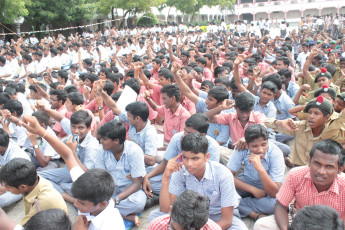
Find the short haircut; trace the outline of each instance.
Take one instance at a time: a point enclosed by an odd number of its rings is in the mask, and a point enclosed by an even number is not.
[[[161,76],[165,78],[166,80],[170,80],[171,84],[174,80],[174,77],[171,71],[167,69],[163,69],[159,71],[159,76]]]
[[[122,93],[122,91],[119,91],[111,95],[111,98],[116,102],[117,102]]]
[[[203,113],[195,113],[188,118],[185,123],[185,126],[188,127],[192,128],[203,134],[206,134],[208,130],[209,126],[209,122],[210,124],[208,117]]]
[[[0,172],[0,183],[2,183],[9,186],[18,188],[20,185],[24,185],[33,186],[36,182],[38,179],[38,177],[35,164],[28,160],[21,158],[15,158],[11,160],[4,166],[3,166]]]
[[[247,92],[243,92],[239,94],[238,94],[236,98],[235,99],[235,104],[237,108],[241,111],[246,112],[252,111],[254,107],[254,97],[251,93]]]
[[[245,131],[245,139],[248,144],[257,139],[261,137],[265,140],[268,140],[268,137],[269,135],[267,130],[263,125],[259,124],[251,124],[253,125],[249,125]]]
[[[35,92],[36,94],[38,92],[37,88],[33,85],[29,85],[29,89]],[[39,88],[40,86],[45,92],[47,89],[47,88],[44,84],[40,83],[38,83]]]
[[[282,61],[284,65],[285,65],[289,66],[290,64],[290,62],[288,58],[286,57],[279,57],[275,60],[280,61]]]
[[[177,197],[174,202],[172,208],[171,215],[171,219],[185,229],[192,229],[199,230],[207,223],[209,215],[209,210],[210,204],[208,196],[203,196],[195,192],[190,190],[186,190]]]
[[[99,130],[98,133],[98,135],[102,138],[106,137],[112,140],[118,139],[121,145],[122,144],[125,142],[126,138],[126,129],[123,123],[118,121],[113,120],[102,125]]]
[[[206,66],[207,62],[206,58],[204,57],[198,57],[196,60],[196,62],[198,62],[205,66]]]
[[[11,100],[11,98],[9,94],[5,92],[0,92],[0,105],[2,105],[6,104],[7,101]]]
[[[92,60],[89,58],[84,59],[83,61],[86,65],[91,66],[92,64]]]
[[[51,90],[50,93],[50,95],[54,95],[58,98],[57,99],[62,101],[62,103],[66,103],[65,102],[67,98],[67,94],[65,90],[59,89],[54,89],[56,90]]]
[[[5,129],[1,128],[0,129],[0,146],[6,148],[8,147],[9,143],[9,136],[7,132],[3,130]]]
[[[282,88],[282,81],[279,74],[273,74],[263,77],[262,82],[263,83],[267,81],[271,81],[272,82],[277,86],[278,90],[281,90]]]
[[[227,87],[231,87],[232,89],[232,85],[230,80],[226,77],[219,77],[214,80],[214,84],[220,83],[221,84],[225,85]]]
[[[49,210],[44,210],[37,213],[29,219],[27,223],[23,226],[25,230],[72,230],[72,224],[68,216],[64,210],[60,209],[47,209]]]
[[[86,75],[85,78],[86,79],[87,79],[92,83],[98,80],[99,80],[99,78],[96,74],[92,73],[90,73]]]
[[[6,87],[3,92],[4,92],[10,95],[11,96],[13,96],[17,94],[17,92],[16,88],[8,87]]]
[[[122,85],[122,86],[124,89],[126,85],[133,89],[139,96],[140,90],[140,85],[139,81],[135,78],[130,78],[132,79],[127,79]]]
[[[229,93],[226,87],[222,85],[221,85],[211,88],[208,92],[208,96],[210,96],[216,99],[217,103],[218,102],[224,101],[224,100],[229,98]]]
[[[292,73],[290,69],[286,68],[283,68],[279,70],[278,73],[280,76],[286,76],[284,77],[290,79],[292,75]]]
[[[114,90],[114,84],[110,81],[108,80],[107,79],[104,87],[103,90],[110,96]]]
[[[114,192],[115,188],[115,184],[113,179],[110,173],[103,169],[90,169],[82,175],[73,183],[71,191],[74,197],[79,200],[92,202],[96,205],[102,202],[110,200]]]
[[[106,75],[106,78],[112,82],[117,84],[118,85],[120,80],[117,74],[113,73],[110,73]]]
[[[68,85],[64,87],[64,91],[68,94],[74,92],[79,92],[78,88],[74,85]]]
[[[214,87],[214,83],[212,81],[208,80],[204,80],[201,84],[201,88],[206,85],[210,87],[208,88],[211,89]]]
[[[43,111],[37,111],[33,113],[32,116],[36,117],[39,123],[41,124],[43,124],[41,123],[46,124],[44,125],[48,127],[50,122],[50,116]]]
[[[146,103],[141,101],[135,101],[135,102],[128,104],[125,109],[126,111],[131,113],[133,116],[133,118],[136,118],[138,116],[145,122],[146,122],[149,116],[149,109]]]
[[[218,78],[218,75],[227,69],[226,67],[222,66],[217,66],[214,70],[214,74],[215,78]]]
[[[21,103],[22,102],[16,101],[18,100],[14,100],[10,99],[12,100],[7,101],[2,108],[2,109],[6,109],[8,110],[12,113],[16,112],[17,116],[21,116],[23,113],[23,107]]]
[[[188,151],[192,152],[196,154],[200,153],[207,154],[208,150],[208,141],[206,137],[200,133],[192,132],[194,133],[190,133],[183,137],[181,143],[181,147],[183,151]]]
[[[174,84],[170,84],[165,86],[161,89],[161,93],[165,93],[169,98],[173,98],[171,97],[175,96],[176,102],[179,102],[180,96],[180,91],[178,87]]]
[[[294,218],[290,228],[292,230],[306,230],[310,229],[317,230],[325,230],[323,229],[332,230],[344,230],[344,222],[339,216],[338,212],[332,208],[328,206],[324,205],[313,205],[311,206],[306,206],[299,210]]]
[[[266,88],[267,89],[273,92],[274,93],[278,92],[277,91],[277,87],[274,83],[270,81],[267,81],[263,83],[261,87],[261,90]]]
[[[312,159],[314,154],[316,150],[318,150],[325,154],[333,155],[337,155],[339,156],[338,163],[339,168],[343,166],[345,162],[345,152],[341,144],[332,139],[325,139],[315,143],[310,152],[310,160]]]
[[[63,79],[65,80],[66,83],[68,79],[68,73],[67,72],[63,70],[59,70],[58,72],[58,76]]]
[[[6,63],[6,58],[4,56],[0,56],[0,62],[4,64]]]
[[[182,51],[181,54],[181,56],[186,56],[188,59],[190,56],[189,52],[185,51]]]
[[[83,123],[85,123],[86,127],[88,128],[90,127],[92,122],[92,118],[89,114],[89,113],[83,110],[80,110],[73,113],[70,119],[71,125],[75,125]]]
[[[154,62],[159,65],[161,65],[162,61],[160,58],[155,58],[151,61]]]
[[[67,96],[67,97],[72,103],[72,105],[83,105],[84,101],[84,98],[82,94],[78,92],[71,92],[73,93],[69,93]]]

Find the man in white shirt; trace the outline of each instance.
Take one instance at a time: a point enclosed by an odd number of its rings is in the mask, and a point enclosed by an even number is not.
[[[4,79],[10,77],[11,75],[11,74],[6,65],[6,58],[4,56],[0,56],[0,79]]]
[[[302,69],[304,65],[304,64],[306,61],[306,59],[309,55],[310,54],[309,49],[309,44],[307,43],[303,43],[302,46],[302,52],[299,53],[297,58],[296,61],[298,61],[300,64],[300,69]]]

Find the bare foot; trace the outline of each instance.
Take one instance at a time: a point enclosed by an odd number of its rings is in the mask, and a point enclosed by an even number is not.
[[[140,220],[137,214],[129,214],[131,215],[123,216],[122,215],[123,219],[133,222],[136,226],[140,226]]]

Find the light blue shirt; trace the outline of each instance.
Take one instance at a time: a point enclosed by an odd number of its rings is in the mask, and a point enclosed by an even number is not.
[[[293,100],[297,93],[300,88],[300,86],[295,82],[290,81],[286,91],[288,96]]]
[[[205,99],[206,100],[208,96],[208,93],[204,91],[200,90],[199,91],[199,97]],[[233,96],[231,91],[227,92],[229,93],[229,98],[227,99],[234,100]]]
[[[262,106],[260,104],[260,97],[253,95],[255,100],[254,102],[254,106],[253,110],[259,112],[263,114],[268,118],[275,118],[276,116],[277,110],[272,101],[270,101],[266,104]]]
[[[165,152],[164,158],[168,161],[174,157],[178,156],[182,151],[181,144],[182,139],[184,134],[183,130],[182,132],[176,133],[172,138],[169,143]],[[220,147],[218,143],[211,137],[207,135],[206,136],[206,137],[208,141],[208,151],[210,154],[210,161],[214,161],[219,162],[220,156]]]
[[[203,178],[199,181],[195,176],[188,173],[184,165],[181,170],[173,173],[169,185],[169,192],[174,195],[178,196],[186,190],[191,190],[200,194],[206,196],[210,199],[210,206],[209,213],[214,215],[221,213],[221,208],[228,207],[232,207],[237,208],[239,204],[241,197],[237,193],[235,188],[233,176],[231,172],[223,165],[217,162],[207,161],[205,171]]]
[[[22,158],[31,161],[29,155],[17,145],[15,141],[10,140],[9,143],[9,144],[3,156],[0,153],[0,165],[1,167],[5,166],[8,162],[15,158]]]
[[[124,143],[124,148],[123,153],[119,161],[116,160],[113,153],[108,150],[100,150],[97,155],[95,164],[96,168],[100,168],[108,171],[112,176],[114,180],[116,188],[115,189],[115,196],[125,190],[128,186],[132,184],[132,178],[144,177],[146,174],[144,160],[144,154],[142,150],[138,145],[131,141],[126,140]]]
[[[295,105],[292,100],[286,93],[285,91],[282,91],[282,93],[280,97],[276,100],[274,100],[274,104],[277,110],[277,113],[276,118],[279,120],[284,120],[290,118],[294,118],[294,116],[289,113],[288,110],[294,107],[295,107]]]
[[[226,146],[228,142],[230,135],[230,129],[228,125],[222,125],[215,123],[210,123],[209,126],[207,133],[207,135],[211,136],[213,138],[217,141],[225,144],[222,145]],[[206,104],[205,100],[203,98],[199,98],[197,103],[196,106],[196,112],[199,113],[203,113],[207,111]]]
[[[269,141],[268,144],[269,145],[265,155],[261,162],[266,171],[270,177],[274,182],[283,182],[284,175],[285,171],[285,166],[284,157],[282,151],[273,143]],[[239,151],[235,150],[230,157],[229,162],[228,160],[227,166],[231,171],[237,172],[240,168],[244,161],[244,176],[249,180],[255,183],[262,185],[260,177],[258,171],[254,168],[253,164],[249,162],[249,156],[251,153],[250,149]]]
[[[81,162],[86,168],[91,169],[95,168],[95,165],[96,155],[98,155],[101,148],[99,142],[96,138],[92,136],[91,132],[88,132],[87,136],[84,139],[82,143],[78,143],[76,151],[76,153]],[[72,134],[71,129],[71,123],[69,119],[65,118],[64,117],[61,121],[61,125],[64,131],[68,134],[67,139],[68,140],[70,139]]]

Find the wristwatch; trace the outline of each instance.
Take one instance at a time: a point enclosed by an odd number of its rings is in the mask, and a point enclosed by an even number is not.
[[[103,106],[98,106],[97,108],[98,110],[102,110],[103,108]]]
[[[33,149],[36,149],[40,147],[37,145],[32,146],[35,148]]]
[[[117,196],[113,196],[113,197],[115,200],[115,205],[119,205],[121,201]]]

